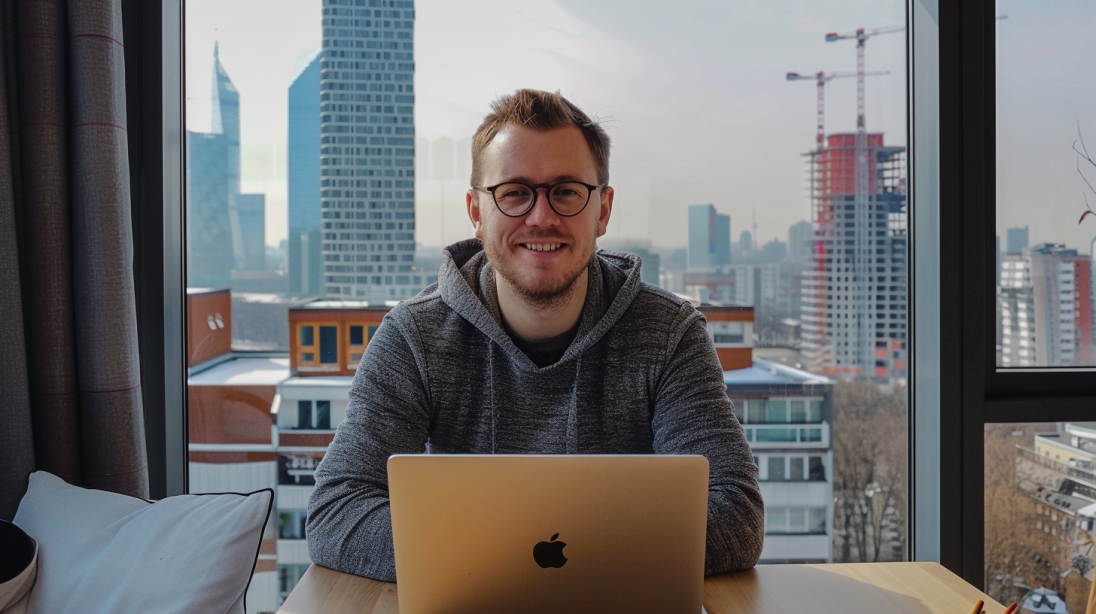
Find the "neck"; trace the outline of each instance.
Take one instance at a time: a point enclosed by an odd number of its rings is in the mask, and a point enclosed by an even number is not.
[[[532,302],[518,292],[496,271],[495,276],[499,307],[504,326],[509,332],[526,341],[539,341],[561,335],[575,326],[579,321],[585,302],[588,284],[588,271],[584,271],[566,292],[548,301]]]

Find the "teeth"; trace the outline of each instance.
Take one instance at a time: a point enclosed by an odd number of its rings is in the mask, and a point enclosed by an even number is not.
[[[534,251],[553,251],[560,248],[563,243],[542,244],[536,244],[528,243],[523,245],[527,248]]]

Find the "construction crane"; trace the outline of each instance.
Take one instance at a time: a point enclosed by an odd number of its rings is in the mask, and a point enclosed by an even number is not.
[[[857,40],[857,46],[858,104],[857,128],[858,133],[866,131],[865,117],[865,44],[867,40],[875,36],[895,33],[905,31],[906,26],[894,26],[868,30],[861,28],[850,34],[827,33],[825,37],[826,42],[833,42],[841,40]]]
[[[813,74],[802,74],[795,72],[787,72],[785,80],[792,81],[809,80],[817,82],[817,125],[816,146],[819,151],[824,147],[824,140],[825,130],[824,126],[825,110],[825,85],[832,80],[842,78],[850,78],[860,76],[855,72],[817,72]],[[889,75],[889,71],[874,71],[865,73],[863,77]]]

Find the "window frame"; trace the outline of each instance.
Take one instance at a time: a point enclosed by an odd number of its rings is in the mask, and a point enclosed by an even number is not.
[[[186,420],[187,388],[186,379],[185,260],[186,230],[185,225],[184,118],[182,0],[143,1],[121,0],[125,66],[127,142],[129,154],[134,273],[144,421],[150,497],[156,499],[188,492],[188,432]]]
[[[986,174],[983,162],[992,154],[992,110],[992,67],[985,69],[984,59],[993,55],[993,36],[974,24],[994,10],[989,0],[965,0],[961,3],[933,0],[908,0],[909,148],[911,259],[908,353],[911,367],[909,498],[910,551],[912,560],[936,560],[978,586],[982,580],[982,424],[1028,419],[1032,408],[1053,413],[1055,419],[1068,420],[1083,416],[1091,388],[1076,381],[1083,373],[1022,375],[1002,381],[984,361],[994,351],[984,333],[992,302],[964,281],[984,279],[993,268],[988,258],[989,242],[978,236],[979,246],[963,242],[964,231],[993,229],[992,210],[986,211],[984,198],[992,193],[992,169]],[[185,182],[183,12],[183,0],[122,0],[126,42],[127,100],[143,396],[152,498],[187,493],[187,447],[185,337]],[[968,116],[976,112],[985,114],[980,130]],[[1038,378],[1053,382],[1057,394],[1049,394]],[[982,202],[963,202],[964,196],[981,194]],[[948,291],[958,291],[962,301],[947,301]],[[965,341],[964,331],[982,335],[974,342]],[[961,267],[942,267],[941,262],[961,262]]]
[[[935,436],[935,462],[929,469],[939,477],[939,487],[934,494],[920,480],[912,490],[918,497],[933,494],[939,514],[936,529],[938,561],[980,589],[984,580],[984,515],[985,425],[990,424],[1091,420],[1096,388],[1091,376],[1096,368],[1018,368],[999,371],[996,366],[996,115],[995,1],[965,0],[956,3],[915,0],[916,4],[937,6],[939,42],[937,68],[939,77],[938,184],[938,281],[934,288],[939,312],[937,369],[929,374],[938,381],[937,433],[926,427],[913,433],[915,437]],[[915,508],[918,530],[932,528],[919,522],[932,505]],[[914,414],[917,421],[926,417],[918,404]],[[930,466],[915,461],[910,467],[920,471]]]

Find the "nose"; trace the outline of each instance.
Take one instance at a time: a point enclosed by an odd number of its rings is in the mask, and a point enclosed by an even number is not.
[[[558,226],[561,220],[560,216],[551,208],[548,198],[547,188],[537,188],[537,193],[533,208],[526,216],[526,225],[544,227],[551,227]]]

